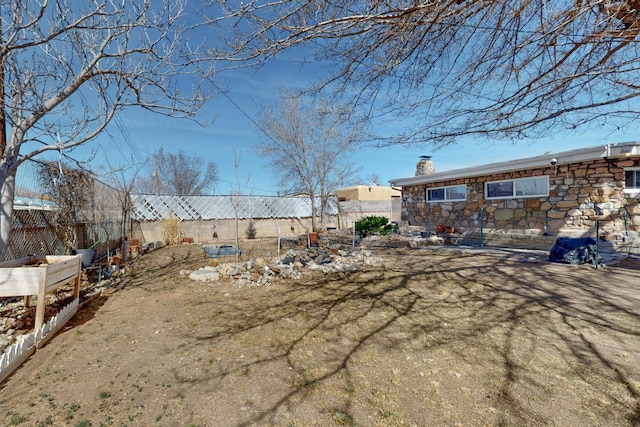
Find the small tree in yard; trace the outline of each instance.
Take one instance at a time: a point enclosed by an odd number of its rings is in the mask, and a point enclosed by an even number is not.
[[[43,164],[40,171],[40,183],[56,206],[52,218],[52,225],[60,239],[63,243],[67,254],[77,247],[78,240],[76,233],[77,224],[87,220],[90,215],[94,191],[94,181],[88,172],[82,169],[72,168],[56,162]]]
[[[102,220],[120,218],[119,235],[121,242],[121,252],[125,253],[124,238],[129,235],[129,231],[127,227],[130,223],[130,217],[133,207],[130,195],[138,180],[139,165],[132,159],[130,163],[123,166],[117,166],[113,164],[107,159],[107,164],[106,171],[103,178],[107,181],[108,185],[102,184],[102,188],[97,193],[96,204],[102,204],[96,213],[97,219]],[[114,210],[120,211],[114,215]],[[104,237],[108,240],[108,235]]]
[[[234,208],[235,224],[235,240],[236,248],[240,248],[239,220],[240,206],[242,199],[242,194],[248,186],[251,176],[247,176],[245,184],[241,185],[239,176],[240,154],[234,148],[234,168],[236,176],[236,188],[231,187],[231,202]],[[236,257],[240,257],[240,251],[236,251]],[[248,230],[245,230],[245,235],[246,233]]]
[[[257,230],[255,226],[255,223],[253,219],[250,219],[247,227],[245,231],[245,235],[247,239],[255,239],[257,236]]]
[[[338,104],[322,100],[318,102],[305,104],[301,98],[288,95],[282,97],[276,107],[265,108],[261,113],[260,128],[265,137],[258,149],[260,154],[270,158],[274,169],[285,189],[290,192],[304,193],[309,196],[312,213],[312,230],[317,231],[323,227],[322,223],[329,194],[354,176],[356,171],[350,156],[365,138],[364,123],[349,110]],[[318,207],[315,200],[320,197],[320,225],[316,219]]]

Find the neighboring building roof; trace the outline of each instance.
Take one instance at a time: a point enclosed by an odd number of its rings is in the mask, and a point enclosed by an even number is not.
[[[14,209],[20,209],[47,210],[51,210],[56,208],[56,204],[51,201],[33,198],[20,196],[16,196],[14,199]]]
[[[134,219],[142,221],[153,221],[173,217],[183,220],[196,220],[229,219],[237,218],[241,219],[260,218],[300,218],[311,217],[311,203],[309,197],[249,196],[251,195],[231,196],[166,196],[131,194],[134,215]],[[329,198],[326,213],[333,216],[339,212],[336,198]],[[316,205],[319,210],[320,203],[319,198]]]
[[[428,175],[394,179],[390,180],[391,185],[400,187],[462,178],[480,176],[513,171],[545,167],[553,167],[550,160],[555,159],[558,166],[566,164],[601,158],[621,158],[640,155],[640,142],[628,142],[624,143],[609,144],[561,152],[548,153],[538,156],[472,167],[439,172]]]

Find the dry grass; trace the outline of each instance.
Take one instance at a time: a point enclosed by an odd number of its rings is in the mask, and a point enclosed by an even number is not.
[[[163,240],[165,244],[172,245],[176,245],[182,242],[182,235],[180,227],[180,220],[176,218],[167,218],[162,220],[162,230]]]
[[[62,426],[72,407],[73,422],[87,420],[93,425],[294,426],[454,426],[536,425],[629,426],[639,424],[640,373],[636,362],[640,356],[640,300],[636,289],[640,279],[639,271],[522,263],[482,256],[457,257],[418,250],[385,251],[385,264],[349,275],[307,275],[301,280],[262,287],[238,288],[228,284],[202,284],[179,278],[178,270],[207,263],[194,245],[182,245],[153,252],[136,263],[130,286],[112,296],[73,329],[58,336],[12,377],[0,392],[0,420],[33,426],[48,420]]]

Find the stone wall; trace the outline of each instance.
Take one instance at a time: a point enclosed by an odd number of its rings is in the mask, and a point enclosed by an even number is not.
[[[481,225],[486,232],[511,232],[547,235],[594,236],[597,220],[602,239],[617,240],[622,244],[638,238],[640,234],[640,201],[637,194],[624,194],[624,167],[640,167],[640,158],[618,159],[602,159],[589,161],[485,176],[464,178],[404,187],[403,192],[402,220],[412,225],[419,225],[434,231],[439,223],[454,228],[460,232],[477,232]],[[518,178],[549,175],[549,197],[484,200],[484,182]],[[426,188],[456,185],[467,184],[467,200],[463,202],[448,202],[426,203]]]

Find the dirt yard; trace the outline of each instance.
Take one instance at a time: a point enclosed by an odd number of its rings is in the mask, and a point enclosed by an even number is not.
[[[67,328],[34,355],[0,387],[0,425],[13,426],[541,426],[640,426],[640,269],[576,266],[521,261],[479,254],[458,255],[421,249],[377,249],[384,262],[355,273],[313,274],[260,287],[235,287],[229,282],[193,282],[179,270],[200,268],[209,262],[196,245],[165,247],[142,257],[134,264],[124,289],[106,293],[81,309]]]

